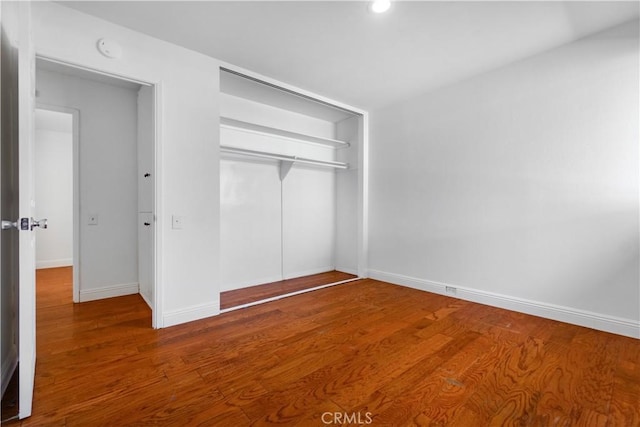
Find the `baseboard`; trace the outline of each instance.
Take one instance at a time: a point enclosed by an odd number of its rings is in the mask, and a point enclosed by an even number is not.
[[[450,284],[422,279],[376,270],[368,270],[370,278],[416,289],[448,296],[464,300],[524,313],[616,334],[640,339],[640,322],[635,320],[616,317],[569,307],[545,303],[489,292],[472,289]],[[455,288],[455,294],[447,292],[447,288]]]
[[[352,268],[336,266],[335,269],[337,271],[358,276],[358,270],[356,269],[352,269]]]
[[[168,327],[180,324],[202,319],[214,316],[220,314],[220,305],[219,301],[215,301],[211,303],[197,305],[177,310],[169,311],[165,311],[163,315],[163,323],[162,327]]]
[[[317,274],[324,273],[335,270],[335,266],[326,266],[319,268],[311,269],[302,271],[292,272],[285,275],[283,280],[286,280],[296,278],[313,275]]]
[[[1,366],[1,371],[0,386],[1,390],[0,397],[3,396],[12,377],[18,364],[18,360],[17,353],[15,346],[12,347],[7,357],[3,362]]]
[[[150,308],[153,310],[153,306],[150,300],[145,294],[141,292],[139,293],[142,298],[149,307]]]
[[[74,261],[70,258],[68,259],[45,260],[36,261],[36,269],[55,268],[72,266]]]
[[[102,299],[135,294],[139,293],[139,283],[131,283],[129,284],[123,284],[104,286],[100,288],[92,289],[80,289],[80,302],[85,302]]]

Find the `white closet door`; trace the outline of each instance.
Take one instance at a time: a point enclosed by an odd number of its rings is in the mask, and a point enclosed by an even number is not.
[[[138,212],[154,212],[154,182],[155,178],[154,161],[154,139],[155,135],[153,114],[154,110],[153,97],[153,88],[146,86],[142,86],[138,93],[138,197]]]
[[[153,250],[154,246],[154,228],[155,226],[153,213],[147,212],[138,214],[138,269],[139,291],[143,298],[152,309],[153,305],[153,264],[154,254]]]
[[[269,162],[222,159],[220,163],[221,185],[221,290],[225,291],[280,280],[282,271],[281,218],[281,205],[279,171],[278,162]]]
[[[333,270],[334,266],[336,211],[336,193],[335,172],[331,169],[310,168],[294,166],[283,182],[283,252],[284,256],[283,273],[285,279],[303,276]]]

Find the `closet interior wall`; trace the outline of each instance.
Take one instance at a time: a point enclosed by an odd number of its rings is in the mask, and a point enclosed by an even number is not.
[[[358,274],[357,214],[359,124],[360,116],[221,70],[220,136],[221,146],[221,292],[335,270]]]

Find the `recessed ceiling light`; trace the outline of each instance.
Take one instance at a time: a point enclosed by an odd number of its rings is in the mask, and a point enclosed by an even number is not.
[[[383,13],[390,9],[391,4],[391,0],[373,0],[370,7],[372,12],[379,13]]]

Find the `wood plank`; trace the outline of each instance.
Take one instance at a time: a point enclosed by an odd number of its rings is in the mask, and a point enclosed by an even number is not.
[[[161,330],[150,329],[150,311],[137,295],[74,305],[71,300],[70,269],[38,273],[38,352],[33,417],[22,421],[8,421],[6,425],[42,426],[172,425],[321,425],[324,412],[371,416],[374,425],[527,425],[532,426],[609,425],[640,426],[640,341],[371,280],[363,280],[300,295]]]
[[[274,297],[333,283],[358,278],[355,275],[334,270],[322,273],[290,279],[223,292],[220,294],[221,308],[222,310]]]

